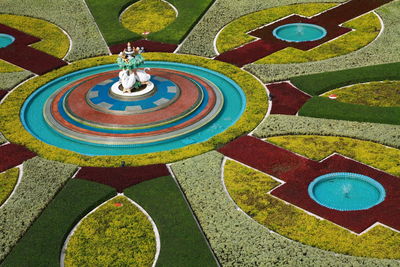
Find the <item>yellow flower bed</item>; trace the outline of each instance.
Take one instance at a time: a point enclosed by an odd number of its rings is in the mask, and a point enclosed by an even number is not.
[[[145,32],[153,33],[162,30],[176,19],[177,15],[175,11],[170,4],[160,0],[142,0],[135,3],[126,9],[121,15],[121,22],[124,27],[133,32],[137,33],[141,35]]]
[[[154,232],[151,224],[147,217],[132,203],[126,197],[120,196],[109,201],[85,218],[77,228],[67,245],[65,262],[65,266],[149,266],[153,263],[156,251],[156,245]]]
[[[43,39],[38,42],[31,45],[31,47],[49,54],[59,58],[63,58],[67,53],[69,49],[70,44],[68,36],[63,32],[60,28],[53,24],[43,20],[30,17],[13,15],[4,14],[0,14],[0,23],[9,26],[33,36]],[[22,71],[23,69],[17,66],[11,64],[0,59],[0,72],[9,72]]]
[[[19,169],[18,168],[14,168],[1,173],[0,174],[0,206],[5,202],[12,192],[18,180],[19,173]]]

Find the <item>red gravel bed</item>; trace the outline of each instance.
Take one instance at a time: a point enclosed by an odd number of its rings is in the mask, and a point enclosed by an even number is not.
[[[15,37],[15,41],[7,47],[0,49],[0,59],[4,60],[34,73],[40,75],[62,66],[67,65],[67,63],[60,59],[43,52],[35,49],[29,46],[31,44],[40,41],[41,39],[34,37],[10,27],[0,24],[0,32],[3,33],[9,34]]]
[[[279,114],[292,115],[296,115],[299,110],[304,104],[307,100],[311,98],[310,96],[301,91],[290,83],[288,82],[281,82],[275,83],[267,84],[267,87],[270,92],[272,104],[271,114]]]
[[[169,176],[170,174],[166,165],[162,164],[154,164],[156,165],[151,165],[136,167],[120,167],[116,168],[96,167],[82,167],[77,174],[75,178],[87,180],[104,184],[110,186],[114,188],[119,192],[123,192],[123,190],[129,187],[142,182],[164,176]]]
[[[245,136],[233,141],[219,150],[223,154],[238,161],[285,181],[285,183],[270,192],[275,196],[332,222],[359,234],[375,223],[379,222],[400,231],[400,196],[398,193],[400,190],[400,178],[389,174],[340,155],[334,155],[320,162],[311,160],[284,149],[250,136]],[[371,177],[383,185],[386,191],[386,197],[383,202],[367,210],[351,211],[339,211],[327,208],[315,202],[308,194],[308,186],[316,177],[333,172],[350,172],[357,173]]]
[[[19,165],[25,161],[36,156],[37,155],[24,147],[20,145],[12,144],[7,144],[5,145],[0,146],[0,172],[1,172]]]
[[[134,47],[143,47],[145,48],[145,52],[171,52],[171,53],[175,51],[177,47],[177,45],[173,44],[163,43],[155,41],[145,40],[140,40],[136,41],[130,43]],[[121,43],[123,44],[119,44],[113,45],[109,47],[110,51],[114,54],[118,54],[126,48],[127,44],[128,43]]]

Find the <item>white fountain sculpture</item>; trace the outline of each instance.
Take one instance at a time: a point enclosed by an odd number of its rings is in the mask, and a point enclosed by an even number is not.
[[[150,68],[140,69],[135,69],[144,62],[144,57],[140,54],[143,52],[143,48],[136,47],[133,50],[129,42],[126,49],[122,52],[119,55],[117,62],[121,70],[119,73],[119,81],[113,84],[110,90],[110,93],[115,96],[122,97],[142,97],[151,93],[155,89],[154,84],[150,81],[151,75],[145,72]]]

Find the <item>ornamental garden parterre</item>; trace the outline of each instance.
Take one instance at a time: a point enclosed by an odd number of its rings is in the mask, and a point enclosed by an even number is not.
[[[304,1],[224,0],[117,0],[60,0],[56,5],[50,1],[19,1],[3,0],[0,12],[0,233],[0,266],[400,266],[400,61],[399,22],[400,2],[391,0]]]

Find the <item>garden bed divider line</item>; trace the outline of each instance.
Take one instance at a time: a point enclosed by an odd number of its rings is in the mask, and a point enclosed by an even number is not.
[[[6,205],[14,194],[16,190],[20,184],[22,180],[23,174],[23,163],[21,163],[21,164],[13,168],[18,168],[19,169],[19,173],[17,182],[14,187],[12,192],[11,193],[7,198],[5,202],[2,202],[4,203],[0,205],[0,209]],[[9,171],[8,170],[13,169],[11,168],[9,169],[3,172]]]
[[[34,73],[32,73],[33,75],[29,77],[25,80],[21,82],[15,86],[14,87],[13,89],[9,90],[7,94],[0,100],[0,105],[3,104],[3,103],[12,92],[13,94],[13,90],[14,91],[19,87],[30,80],[39,76],[40,75],[38,75]]]
[[[79,166],[74,173],[71,178],[72,179],[74,179],[81,169],[82,167]]]
[[[96,21],[91,11],[86,2],[86,0],[82,0],[86,8],[93,20],[93,22],[95,25],[102,39],[103,40],[107,50],[108,50],[110,56],[111,54],[112,56],[112,54],[108,45],[108,44],[105,39],[101,31],[98,26]]]
[[[181,195],[185,202],[192,215],[193,219],[196,223],[200,232],[204,239],[214,259],[218,266],[222,267],[222,266],[214,251],[211,246],[209,241],[203,229],[200,224],[200,223],[191,206],[186,196],[183,191],[183,190],[174,173],[171,167],[172,164],[166,164],[167,167],[169,171],[181,194]]]
[[[122,193],[118,193],[117,196],[124,196],[144,214],[150,222],[152,226],[156,241],[156,251],[153,262],[152,267],[156,267],[156,264],[158,260],[160,254],[161,246],[161,241],[159,231],[154,221],[144,208],[142,207],[137,203]]]

